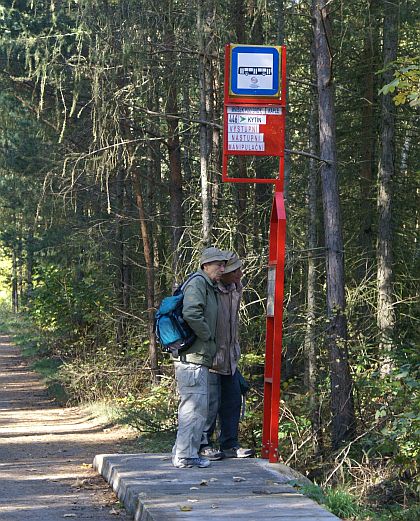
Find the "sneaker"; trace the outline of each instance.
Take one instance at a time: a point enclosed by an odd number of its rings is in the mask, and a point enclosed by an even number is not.
[[[223,450],[224,456],[227,458],[246,458],[251,457],[255,455],[255,451],[252,449],[248,449],[237,447],[231,447],[233,448]]]
[[[172,459],[173,465],[177,468],[189,468],[194,467],[205,468],[210,466],[210,460],[206,458],[201,457],[193,458],[177,458],[175,455]]]
[[[212,461],[215,461],[223,459],[225,457],[224,453],[211,446],[205,446],[207,447],[203,447],[200,451],[200,456],[203,456],[208,459]]]

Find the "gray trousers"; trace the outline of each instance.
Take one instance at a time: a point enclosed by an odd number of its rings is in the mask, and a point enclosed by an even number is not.
[[[178,427],[176,440],[173,449],[173,454],[178,458],[197,458],[204,427],[208,416],[209,368],[204,366],[190,363],[180,362],[175,362],[175,374],[180,401],[178,411]]]

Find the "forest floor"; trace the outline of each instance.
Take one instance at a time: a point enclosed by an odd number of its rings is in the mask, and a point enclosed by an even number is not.
[[[5,521],[56,521],[67,518],[109,521],[130,519],[107,484],[92,468],[92,461],[96,454],[121,452],[121,447],[134,440],[135,434],[121,427],[107,426],[104,421],[90,416],[81,408],[60,407],[50,398],[44,385],[37,374],[31,371],[19,350],[7,335],[0,335],[0,520]]]

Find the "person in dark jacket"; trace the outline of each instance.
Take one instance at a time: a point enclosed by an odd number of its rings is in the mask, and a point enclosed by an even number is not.
[[[206,458],[199,455],[200,442],[208,413],[208,391],[209,369],[212,365],[214,356],[216,352],[216,332],[218,305],[217,301],[216,286],[223,273],[227,259],[226,253],[214,247],[204,249],[200,259],[200,268],[197,272],[198,275],[184,286],[183,317],[198,337],[189,349],[174,360],[176,381],[180,400],[178,412],[178,427],[176,440],[172,453],[172,464],[178,468],[186,468],[195,466],[203,468],[210,466],[210,461]]]

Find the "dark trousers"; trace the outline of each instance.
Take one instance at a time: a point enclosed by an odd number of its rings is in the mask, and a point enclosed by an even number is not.
[[[238,437],[239,424],[242,400],[239,378],[239,370],[237,369],[233,375],[220,375],[221,395],[221,401],[219,409],[220,432],[219,441],[221,450],[225,450],[239,446]]]
[[[220,429],[219,442],[221,450],[225,450],[239,446],[238,437],[239,424],[242,401],[239,379],[239,369],[232,375],[217,375],[217,379],[219,384],[219,396],[220,402],[218,410],[218,414]],[[206,446],[211,444],[211,439],[216,427],[216,417],[208,418],[208,422],[204,429],[201,446]]]

